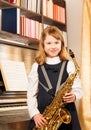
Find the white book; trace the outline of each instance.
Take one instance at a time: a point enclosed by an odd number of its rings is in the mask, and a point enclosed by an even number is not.
[[[45,0],[43,0],[43,15],[46,16],[47,15],[47,11],[46,13],[47,9],[46,11],[47,5],[47,1]]]
[[[32,0],[28,0],[28,10],[32,10]]]
[[[28,0],[21,0],[21,7],[25,8],[26,10],[28,7]]]
[[[46,3],[48,3],[47,7],[48,5],[47,9],[48,8],[47,12],[47,16],[50,18],[53,18],[53,2],[54,1],[50,0]]]
[[[34,12],[36,12],[36,0],[32,0],[32,9],[30,9]]]
[[[36,13],[40,14],[41,12],[41,0],[37,0],[36,5]]]
[[[20,34],[20,10],[21,9],[17,8],[17,34]]]

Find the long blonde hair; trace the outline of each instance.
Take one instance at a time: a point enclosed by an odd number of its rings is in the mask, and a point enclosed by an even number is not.
[[[61,50],[59,54],[60,60],[68,60],[68,54],[64,44],[64,40],[61,32],[57,27],[53,26],[49,26],[45,28],[42,33],[40,38],[39,45],[39,50],[35,58],[35,60],[39,65],[40,63],[40,65],[45,63],[46,61],[46,54],[44,50],[44,40],[45,40],[47,35],[51,35],[52,36],[58,40],[61,40],[61,44],[62,42],[61,46]]]

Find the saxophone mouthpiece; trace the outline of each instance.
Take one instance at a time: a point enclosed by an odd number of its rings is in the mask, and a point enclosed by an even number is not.
[[[71,57],[71,58],[75,58],[75,56],[72,50],[70,49],[69,48],[69,53]]]

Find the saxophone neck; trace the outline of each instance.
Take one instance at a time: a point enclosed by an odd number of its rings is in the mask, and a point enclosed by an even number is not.
[[[78,73],[80,69],[80,68],[78,64],[74,54],[72,50],[70,48],[69,51],[70,57],[71,57],[73,62],[74,62],[76,70],[76,73]]]

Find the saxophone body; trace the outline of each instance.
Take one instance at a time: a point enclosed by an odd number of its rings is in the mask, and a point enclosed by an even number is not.
[[[74,73],[69,76],[66,80],[61,86],[59,91],[57,93],[50,105],[46,107],[43,113],[43,115],[47,121],[48,122],[47,126],[42,128],[38,128],[34,127],[33,130],[58,130],[58,129],[62,123],[69,124],[71,121],[71,116],[69,112],[65,107],[65,102],[63,100],[63,95],[64,97],[65,93],[69,93],[71,91],[74,80],[76,77],[78,73],[79,69],[78,65],[75,63],[76,68]]]

